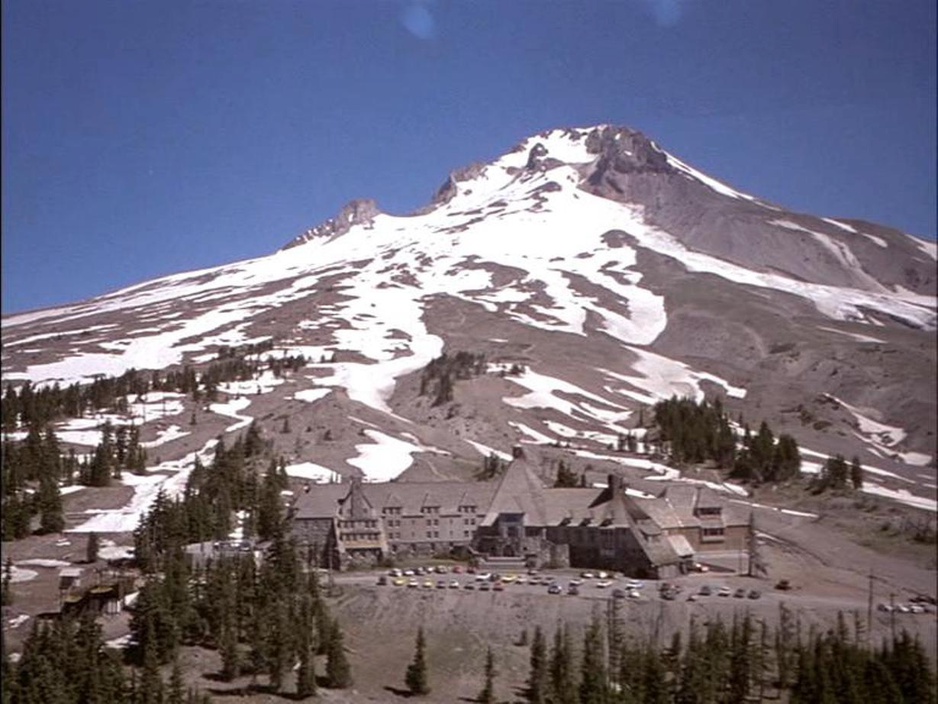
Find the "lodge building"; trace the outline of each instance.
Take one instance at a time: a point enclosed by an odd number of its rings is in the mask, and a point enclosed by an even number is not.
[[[291,510],[293,533],[322,567],[342,569],[355,565],[369,565],[390,559],[458,555],[517,557],[533,565],[615,570],[635,577],[668,578],[687,571],[702,553],[744,550],[749,532],[748,517],[724,504],[713,490],[697,484],[668,484],[656,497],[629,491],[618,475],[609,475],[606,488],[550,488],[543,484],[534,465],[521,457],[514,459],[498,479],[487,482],[400,482],[364,483],[357,479],[345,484],[314,484],[298,497]]]

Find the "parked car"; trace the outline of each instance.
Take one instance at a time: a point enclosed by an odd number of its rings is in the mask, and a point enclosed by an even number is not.
[[[490,591],[491,589],[491,583],[486,581],[487,582],[482,582],[479,586],[479,590],[482,591]]]
[[[747,590],[742,587],[736,589],[734,593],[734,598],[746,598],[747,594]]]
[[[432,589],[434,585],[433,581],[428,579],[422,583],[422,587],[425,589]]]
[[[492,575],[489,573],[485,572],[483,573],[477,573],[475,576],[476,581],[482,582],[485,581],[489,581]]]
[[[669,600],[675,600],[677,596],[677,592],[673,589],[669,589],[662,592],[661,595],[662,599]]]
[[[381,574],[378,578],[377,584],[380,586],[384,586],[388,584],[388,575]]]
[[[458,580],[452,580],[449,584],[449,588],[452,589],[456,589],[460,588],[460,584]]]
[[[640,590],[644,588],[645,585],[643,581],[633,579],[626,582],[625,587],[627,589],[633,589]]]
[[[464,583],[463,588],[466,590],[475,590],[476,586],[474,582],[471,581]]]
[[[579,595],[579,586],[572,583],[568,585],[567,591],[568,595],[576,596]]]
[[[710,596],[712,593],[712,588],[708,585],[703,585],[700,587],[699,594],[702,596]]]
[[[407,585],[409,589],[410,588],[418,588],[419,584],[418,580],[414,579],[410,579]]]
[[[626,591],[620,588],[614,588],[611,593],[613,598],[618,599],[622,599],[626,598]]]
[[[759,590],[755,589],[751,589],[748,593],[748,598],[751,599],[758,599],[761,597],[761,593]]]
[[[612,582],[610,580],[604,579],[600,579],[600,580],[596,582],[595,586],[598,588],[606,588],[610,586],[611,586]]]
[[[559,584],[554,583],[548,586],[548,594],[561,594],[563,590]]]
[[[730,597],[732,594],[732,590],[727,586],[721,586],[716,594],[721,597]]]
[[[403,586],[407,584],[407,580],[403,577],[397,577],[392,582],[394,586]]]
[[[792,585],[788,579],[782,579],[774,586],[778,590],[787,591],[792,589]]]
[[[501,581],[497,581],[493,583],[492,587],[494,591],[504,591],[504,585]]]
[[[580,574],[583,579],[590,579],[594,578],[594,574],[591,572],[586,571],[588,572],[584,572]]]
[[[443,589],[447,588],[447,584],[446,580],[442,579],[438,579],[436,584],[436,588],[439,589]]]

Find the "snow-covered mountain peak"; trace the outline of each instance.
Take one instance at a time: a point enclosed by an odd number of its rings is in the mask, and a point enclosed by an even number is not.
[[[210,363],[220,348],[273,343],[273,355],[301,354],[315,362],[291,380],[291,393],[258,391],[267,414],[309,403],[313,410],[365,416],[385,433],[415,432],[421,441],[458,454],[468,441],[505,451],[515,442],[551,443],[589,436],[600,447],[614,439],[636,408],[676,394],[701,397],[706,389],[729,396],[741,411],[773,420],[802,407],[793,428],[813,443],[831,421],[813,400],[822,392],[863,409],[875,409],[877,421],[904,432],[889,452],[934,452],[935,249],[891,228],[789,212],[731,189],[666,152],[648,137],[627,127],[605,126],[543,131],[488,164],[475,164],[453,171],[428,207],[405,217],[381,213],[374,201],[352,201],[337,215],[268,256],[151,281],[71,306],[4,318],[4,380],[85,384],[97,375]],[[490,362],[525,365],[527,374],[512,381],[482,380],[463,400],[467,409],[447,418],[414,397],[415,380],[435,357],[460,350],[486,355]],[[414,428],[428,422],[434,429],[424,436]]]

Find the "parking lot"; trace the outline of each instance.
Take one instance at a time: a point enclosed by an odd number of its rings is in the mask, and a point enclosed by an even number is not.
[[[834,600],[809,593],[795,585],[785,584],[783,590],[768,581],[734,574],[699,574],[685,575],[673,580],[634,580],[619,574],[599,571],[565,570],[520,571],[499,573],[483,569],[468,571],[464,566],[440,566],[361,572],[333,573],[332,578],[336,584],[354,584],[392,590],[424,592],[451,592],[489,594],[510,593],[591,600],[620,599],[624,602],[639,604],[653,602],[688,602],[701,605],[711,604],[725,606],[784,602],[795,608],[837,608],[847,611],[866,611],[869,606],[868,600]],[[935,604],[913,599],[889,602],[878,601],[874,606],[878,612],[902,614],[935,614]]]

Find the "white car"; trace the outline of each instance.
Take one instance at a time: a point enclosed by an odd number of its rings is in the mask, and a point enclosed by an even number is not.
[[[475,575],[475,580],[479,582],[488,581],[492,578],[490,573],[479,573]]]
[[[642,581],[632,579],[628,581],[625,586],[627,590],[631,589],[632,590],[639,590],[643,589],[645,585]]]
[[[602,580],[606,580],[610,578],[610,576],[607,572],[603,571],[599,571],[601,572],[598,572],[597,577]]]
[[[580,574],[583,579],[590,579],[594,578],[594,574],[591,572],[584,572]]]
[[[604,579],[600,579],[602,580],[597,581],[595,585],[598,588],[605,588],[611,586],[612,582],[608,580]]]

